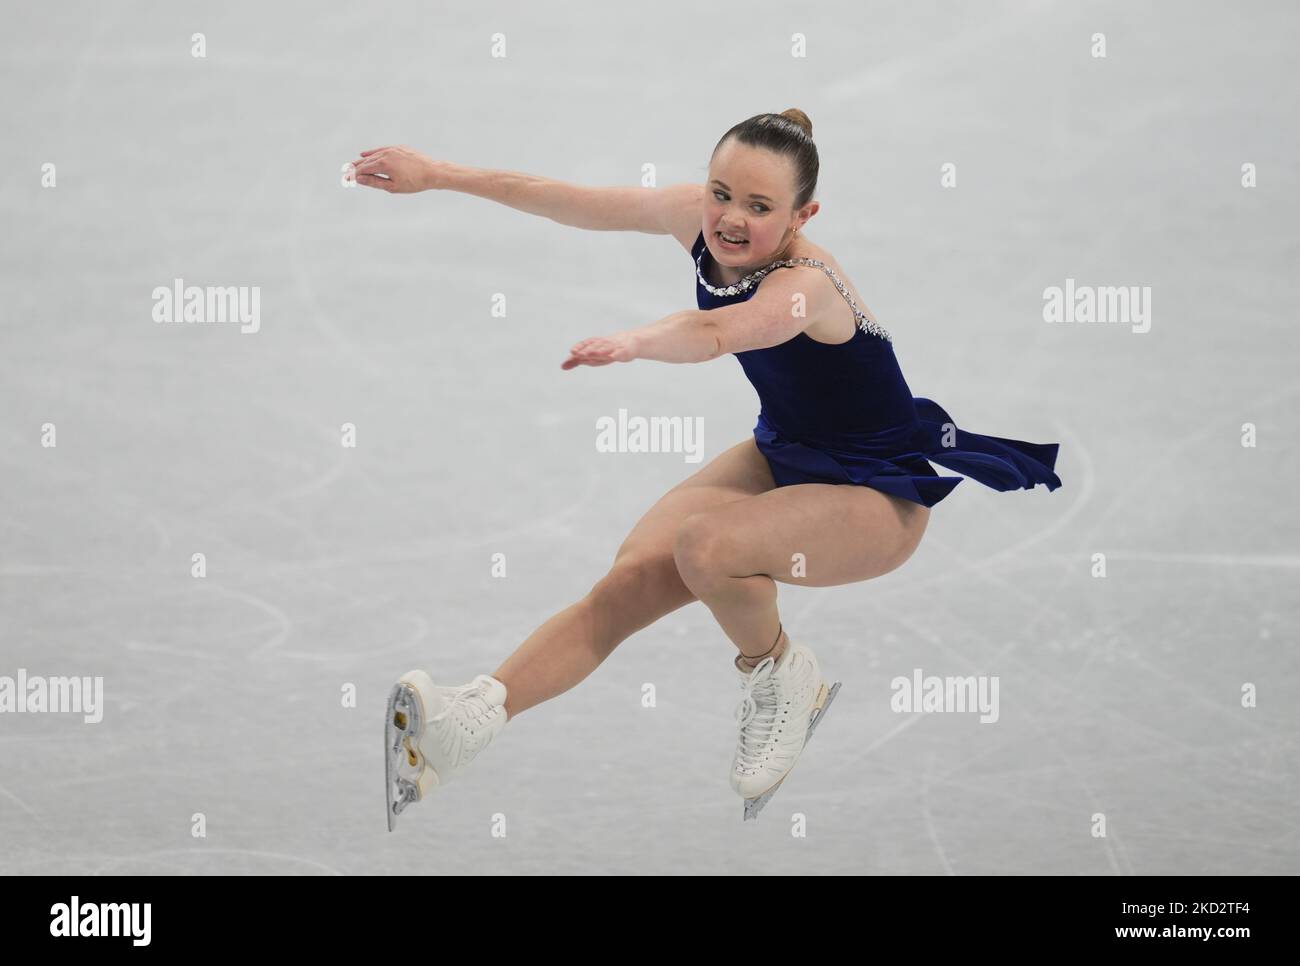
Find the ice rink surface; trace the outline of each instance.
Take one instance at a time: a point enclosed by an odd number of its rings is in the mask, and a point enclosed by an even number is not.
[[[0,120],[8,155],[0,179],[0,674],[103,676],[103,721],[67,714],[0,714],[0,873],[482,873],[1260,874],[1300,872],[1297,784],[1297,349],[1297,9],[1290,3],[1006,3],[545,5],[236,3],[37,4],[6,10],[0,61]],[[411,666],[453,685],[494,669],[536,626],[589,591],[636,520],[669,488],[701,467],[678,453],[596,453],[595,420],[619,413],[704,418],[706,461],[751,434],[758,401],[733,357],[695,366],[645,362],[560,371],[570,345],[694,307],[691,258],[668,236],[583,232],[463,194],[396,195],[340,185],[340,168],[362,149],[401,142],[454,162],[599,185],[701,181],[721,133],[755,112],[805,109],[821,152],[820,210],[806,233],[833,252],[891,334],[909,384],[973,432],[1060,444],[1061,489],[999,493],[968,479],[936,508],[919,551],[881,579],[833,588],[779,587],[783,622],[844,687],[790,779],[754,823],[726,781],[736,736],[733,646],[698,601],[631,637],[580,686],[519,716],[462,778],[385,830],[381,725],[388,687]],[[155,323],[151,291],[178,278],[200,286],[260,286],[261,328]],[[1066,283],[1151,287],[1151,326],[1045,323],[1043,290]],[[1001,716],[892,712],[890,680],[923,674],[997,676]],[[956,188],[939,186],[943,164],[956,164]],[[191,577],[192,554],[206,554],[207,577]],[[340,446],[342,424],[357,426],[356,448]]]

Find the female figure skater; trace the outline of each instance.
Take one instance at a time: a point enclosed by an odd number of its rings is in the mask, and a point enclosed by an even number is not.
[[[706,183],[662,188],[586,188],[513,172],[475,170],[431,159],[404,147],[375,148],[354,162],[356,183],[398,194],[437,188],[464,191],[575,227],[672,235],[694,258],[698,309],[676,312],[655,323],[574,344],[562,370],[643,359],[698,364],[733,353],[761,399],[755,433],[670,490],[642,517],[622,544],[608,573],[584,597],[543,624],[493,673],[456,688],[438,687],[422,669],[408,672],[391,691],[386,726],[390,830],[402,808],[458,775],[516,715],[579,684],[628,636],[695,599],[704,602],[739,652],[734,661],[743,691],[731,784],[750,804],[776,788],[794,765],[828,693],[812,648],[791,642],[778,615],[776,582],[827,587],[870,579],[897,569],[916,550],[931,511],[962,479],[935,473],[931,460],[1000,491],[1062,485],[1054,470],[1058,447],[962,431],[933,400],[913,397],[896,360],[891,339],[830,253],[807,239],[802,229],[821,207],[813,198],[820,164],[806,114],[795,109],[750,117],[727,132],[713,150]]]

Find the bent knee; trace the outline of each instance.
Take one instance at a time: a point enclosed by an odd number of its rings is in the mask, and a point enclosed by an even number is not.
[[[679,573],[688,586],[697,587],[711,580],[728,576],[727,567],[730,556],[731,541],[727,533],[713,521],[708,513],[692,514],[684,520],[678,529],[674,541],[673,556]]]

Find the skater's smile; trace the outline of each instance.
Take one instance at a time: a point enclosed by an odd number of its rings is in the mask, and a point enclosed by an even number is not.
[[[794,168],[789,159],[769,151],[729,141],[719,148],[710,166],[705,195],[703,228],[708,246],[720,276],[715,282],[729,284],[775,261],[785,258],[797,236],[792,226],[796,223],[791,215],[794,197]]]

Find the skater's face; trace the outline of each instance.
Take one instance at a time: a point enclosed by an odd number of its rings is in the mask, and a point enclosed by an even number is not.
[[[717,150],[710,163],[706,186],[702,230],[710,253],[717,263],[745,274],[780,259],[794,237],[793,229],[804,222],[814,202],[799,211],[794,209],[796,171],[792,160],[783,155],[728,139]],[[734,245],[721,238],[722,234],[743,240],[742,244]]]

